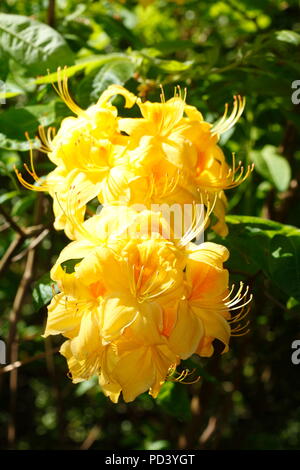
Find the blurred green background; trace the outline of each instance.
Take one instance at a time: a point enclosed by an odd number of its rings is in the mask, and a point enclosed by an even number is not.
[[[300,366],[292,363],[292,342],[300,337],[300,236],[299,185],[300,163],[300,95],[294,82],[300,79],[300,1],[254,0],[196,1],[109,1],[41,0],[29,2],[2,0],[0,7],[0,190],[0,336],[9,348],[8,363],[22,362],[0,369],[0,449],[298,449],[300,445]],[[100,391],[94,379],[74,386],[68,377],[65,360],[56,351],[63,340],[60,336],[45,340],[41,336],[46,321],[47,303],[53,297],[48,273],[59,252],[67,244],[66,236],[52,229],[51,199],[46,195],[28,191],[18,184],[13,170],[29,160],[26,130],[33,139],[39,124],[57,127],[70,112],[55,93],[47,73],[65,65],[71,66],[69,84],[73,97],[83,107],[89,106],[110,83],[120,83],[143,98],[159,100],[159,85],[163,84],[166,97],[172,97],[175,84],[187,89],[187,102],[199,108],[207,121],[213,122],[223,114],[225,102],[232,103],[234,94],[243,94],[247,100],[245,112],[235,128],[221,136],[221,145],[230,163],[232,151],[245,165],[255,163],[255,171],[239,188],[227,192],[229,203],[229,235],[225,240],[208,231],[207,238],[224,244],[232,250],[228,264],[233,282],[241,280],[250,285],[255,296],[250,316],[250,332],[245,336],[232,338],[230,352],[221,357],[217,350],[211,359],[191,358],[184,366],[195,369],[201,380],[194,385],[166,382],[156,402],[146,393],[130,404],[112,404]],[[40,176],[53,168],[46,156],[36,150],[36,166]]]

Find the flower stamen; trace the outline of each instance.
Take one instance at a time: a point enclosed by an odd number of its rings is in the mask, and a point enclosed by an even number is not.
[[[232,111],[229,117],[227,118],[228,109],[228,105],[226,102],[224,114],[218,123],[214,124],[211,130],[213,135],[220,135],[230,129],[234,126],[241,116],[244,110],[246,101],[245,97],[241,97],[240,95],[234,95],[234,102]]]

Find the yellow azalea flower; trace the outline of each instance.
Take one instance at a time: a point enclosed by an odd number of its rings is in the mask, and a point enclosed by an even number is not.
[[[68,340],[62,347],[61,352],[67,359],[70,372],[74,382],[85,380],[97,374],[104,393],[116,402],[121,392],[126,401],[133,401],[137,395],[148,390],[155,397],[166,379],[172,375],[180,361],[194,354],[211,355],[213,350],[212,341],[216,338],[223,342],[227,351],[231,330],[230,309],[239,308],[243,311],[237,316],[238,320],[244,315],[243,308],[248,302],[241,288],[231,301],[228,287],[228,272],[222,266],[228,255],[226,248],[212,243],[205,243],[199,246],[191,243],[189,235],[183,240],[166,239],[161,235],[167,223],[161,214],[148,211],[137,212],[129,207],[106,207],[97,215],[78,225],[80,239],[71,243],[63,250],[51,272],[52,279],[56,281],[61,292],[54,297],[48,309],[48,319],[45,335],[62,333]],[[75,260],[74,272],[66,273],[62,266],[69,260]],[[156,220],[154,231],[148,223],[152,216]],[[132,237],[136,229],[140,230],[136,237]],[[138,378],[135,370],[139,370]]]
[[[36,175],[31,151],[31,170],[26,167],[37,183],[31,185],[24,180],[21,174],[17,171],[18,179],[28,188],[38,190],[48,190],[54,199],[55,225],[57,229],[65,229],[67,235],[72,239],[76,236],[64,214],[67,212],[66,203],[66,194],[78,181],[76,170],[82,174],[81,180],[86,182],[84,202],[81,198],[81,210],[90,201],[97,196],[101,204],[130,204],[143,203],[150,209],[152,204],[189,204],[207,201],[210,207],[214,205],[214,213],[218,221],[212,228],[224,237],[228,233],[225,222],[226,200],[223,190],[239,185],[248,175],[251,167],[245,172],[240,164],[230,169],[218,144],[219,135],[232,127],[241,115],[244,107],[244,99],[235,96],[233,111],[227,119],[228,105],[222,119],[214,126],[204,121],[200,112],[195,107],[187,105],[179,90],[172,99],[165,101],[163,93],[161,103],[143,102],[123,87],[116,85],[110,86],[100,97],[97,103],[83,111],[71,98],[68,90],[66,72],[58,71],[58,82],[57,91],[76,116],[64,119],[57,134],[51,128],[46,132],[40,128],[40,136],[43,143],[42,148],[57,167],[43,182]],[[118,118],[116,107],[108,100],[117,94],[122,95],[125,99],[125,107],[131,107],[137,102],[143,118]],[[59,181],[55,186],[59,174]]]
[[[92,198],[97,196],[99,192],[99,183],[94,185],[86,178],[86,175],[75,168],[69,172],[65,169],[61,167],[58,167],[48,175],[46,179],[47,188],[53,199],[53,209],[55,217],[54,226],[56,230],[64,230],[69,239],[75,239],[77,236],[77,228],[72,221],[74,217],[79,222],[83,222],[87,203]],[[70,191],[77,186],[85,189],[80,192],[80,199],[78,198],[75,204],[70,205],[69,198]]]
[[[185,99],[179,92],[171,99],[166,102],[162,93],[162,103],[143,102],[136,100],[143,118],[124,118],[119,120],[120,129],[130,136],[129,144],[130,158],[131,162],[136,168],[143,169],[146,174],[150,175],[150,183],[153,189],[150,198],[150,203],[157,203],[161,199],[170,204],[177,202],[184,204],[202,201],[204,194],[208,194],[211,201],[215,200],[215,211],[218,221],[214,228],[223,236],[227,234],[227,228],[224,221],[225,217],[226,199],[222,190],[234,187],[242,182],[249,174],[251,170],[249,166],[245,174],[241,164],[230,169],[220,148],[217,144],[220,134],[230,129],[238,120],[244,108],[245,102],[241,97],[235,97],[233,111],[227,120],[227,105],[223,118],[214,126],[204,121],[200,112],[194,107],[185,104]]]
[[[104,345],[98,340],[102,337],[95,321],[93,325],[89,318],[84,327],[85,331],[85,343],[81,339],[74,345],[76,338],[67,341],[62,345],[61,354],[65,356],[68,361],[68,365],[74,384],[97,374],[102,391],[116,404],[121,391],[126,402],[132,401],[140,394],[148,390],[151,395],[156,397],[170,370],[174,369],[180,360],[168,347],[166,338],[159,334],[149,319],[145,318],[137,333],[129,326],[122,336],[112,343]],[[142,331],[152,332],[152,339],[143,337]],[[78,344],[84,347],[84,352],[78,348]]]
[[[31,169],[24,165],[35,181],[34,185],[27,183],[17,170],[17,175],[21,183],[29,189],[40,191],[48,191],[54,200],[55,228],[59,230],[64,228],[68,237],[72,239],[75,237],[76,229],[71,227],[66,216],[67,210],[67,195],[73,187],[80,187],[79,182],[84,183],[84,196],[79,203],[82,214],[84,215],[86,204],[97,196],[101,203],[121,201],[125,204],[140,202],[148,188],[146,179],[130,168],[126,148],[129,139],[118,130],[117,108],[110,104],[109,99],[117,93],[125,97],[125,107],[131,107],[137,99],[134,95],[118,85],[110,86],[100,97],[96,105],[90,106],[87,110],[83,110],[76,105],[70,97],[65,76],[59,71],[59,79],[57,91],[68,106],[77,116],[64,119],[57,135],[51,127],[47,132],[40,126],[41,150],[48,154],[49,159],[58,167],[43,180],[37,177],[33,163],[33,150],[30,151]]]
[[[109,396],[113,402],[117,402],[121,391],[125,402],[133,401],[140,394],[148,390],[151,395],[156,399],[161,387],[170,373],[170,371],[175,369],[179,362],[179,358],[171,350],[168,345],[167,339],[158,332],[156,325],[151,325],[151,320],[146,318],[142,321],[136,322],[135,329],[130,326],[119,339],[113,343],[107,346],[106,356],[103,367],[99,376],[99,383],[105,395]],[[152,334],[149,339],[149,330]]]
[[[203,245],[190,247],[190,252],[187,258],[186,269],[186,294],[184,299],[179,302],[177,322],[169,337],[171,348],[183,359],[185,359],[195,352],[202,356],[202,342],[206,339],[211,339],[210,344],[209,355],[213,352],[211,341],[216,338],[223,342],[225,346],[224,352],[228,350],[228,345],[231,332],[230,325],[227,320],[230,320],[229,305],[228,308],[224,300],[228,295],[228,271],[223,268],[223,264],[227,259],[229,255],[228,250],[222,246],[210,243],[203,243]],[[187,331],[188,334],[183,335],[183,331]]]

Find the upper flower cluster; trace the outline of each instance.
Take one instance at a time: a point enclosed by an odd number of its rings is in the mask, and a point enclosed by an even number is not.
[[[35,183],[31,186],[17,170],[18,179],[28,188],[48,192],[52,196],[56,229],[63,229],[72,241],[62,251],[50,273],[61,291],[54,296],[48,309],[48,318],[45,336],[62,333],[67,339],[60,351],[66,357],[73,382],[79,382],[97,374],[102,390],[116,403],[121,392],[126,402],[148,390],[155,398],[165,380],[180,380],[185,374],[176,375],[176,368],[182,360],[194,354],[209,356],[214,352],[213,343],[216,338],[223,344],[223,352],[227,352],[230,336],[245,330],[240,322],[247,313],[251,296],[242,284],[237,290],[229,287],[229,275],[223,264],[229,256],[228,250],[220,245],[208,242],[198,245],[193,242],[208,224],[212,212],[217,220],[213,229],[226,236],[225,212],[226,200],[223,190],[236,186],[249,175],[250,167],[245,173],[241,165],[230,169],[218,144],[220,134],[233,126],[243,111],[244,99],[235,96],[232,113],[227,117],[227,105],[223,118],[215,125],[208,124],[196,108],[186,104],[186,97],[178,88],[173,98],[166,101],[162,91],[161,102],[144,102],[123,87],[116,85],[110,86],[93,106],[83,110],[70,98],[65,74],[59,71],[57,91],[76,116],[64,119],[57,134],[51,129],[40,128],[42,147],[56,167],[43,182],[36,174],[31,151],[31,169],[27,168]],[[125,100],[125,108],[139,107],[141,118],[120,118],[116,107],[109,100],[116,95],[121,95]],[[188,224],[174,213],[166,215],[162,206],[191,209]],[[87,205],[95,197],[103,206],[100,213],[86,219]],[[206,208],[199,214],[199,205]]]
[[[30,172],[36,181],[36,185],[29,185],[18,172],[18,179],[27,187],[37,190],[48,190],[54,201],[55,229],[64,229],[68,237],[72,239],[76,238],[75,228],[66,217],[67,193],[74,186],[83,186],[84,190],[76,210],[84,217],[87,203],[96,197],[101,204],[120,204],[129,205],[142,203],[149,208],[154,204],[182,204],[203,203],[213,208],[217,221],[213,228],[223,237],[228,233],[225,221],[226,199],[223,191],[238,185],[249,175],[250,167],[245,171],[241,164],[230,168],[218,143],[220,134],[230,129],[239,118],[244,108],[245,101],[239,96],[234,98],[234,105],[231,114],[227,117],[228,105],[222,119],[215,125],[208,124],[196,108],[186,104],[186,100],[179,90],[175,91],[175,96],[166,101],[162,92],[161,102],[144,102],[121,86],[111,85],[101,96],[96,104],[83,111],[71,98],[68,89],[66,75],[59,77],[58,93],[76,116],[64,119],[57,134],[51,129],[46,132],[40,127],[40,136],[43,143],[42,148],[57,167],[47,177],[45,182],[40,182],[33,168]],[[125,107],[130,108],[136,104],[141,111],[142,118],[122,118],[118,116],[117,108],[108,101],[115,95],[122,95],[125,99]]]

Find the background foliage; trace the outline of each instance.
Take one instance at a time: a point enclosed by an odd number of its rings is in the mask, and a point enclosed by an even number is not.
[[[300,157],[299,137],[300,123],[299,105],[292,104],[292,82],[300,78],[299,50],[300,42],[300,2],[275,0],[177,1],[157,0],[146,7],[135,1],[110,1],[40,0],[29,2],[2,0],[0,19],[0,78],[3,82],[0,92],[0,114],[0,257],[0,298],[1,302],[0,335],[9,347],[9,362],[22,361],[0,369],[0,448],[33,449],[81,448],[110,449],[163,449],[194,448],[217,449],[297,449],[300,443],[299,367],[291,362],[291,343],[300,336],[300,231],[299,192]],[[58,65],[69,65],[71,93],[82,107],[89,106],[110,83],[120,83],[144,98],[159,99],[159,84],[163,85],[167,97],[172,97],[175,84],[187,88],[188,102],[199,107],[207,120],[213,122],[222,114],[225,102],[231,102],[234,94],[239,93],[247,97],[246,111],[236,127],[222,136],[222,145],[229,160],[232,152],[246,164],[255,162],[255,172],[238,189],[228,192],[230,213],[228,220],[230,234],[224,241],[209,233],[208,238],[225,244],[231,249],[230,268],[232,283],[242,280],[249,284],[254,294],[254,303],[250,316],[250,334],[232,340],[230,352],[222,357],[218,352],[209,360],[190,359],[185,367],[194,368],[202,380],[193,385],[166,383],[156,402],[146,393],[131,404],[110,404],[92,380],[75,386],[68,378],[65,361],[56,351],[63,338],[42,339],[47,303],[53,295],[47,272],[66,242],[65,236],[52,230],[51,202],[48,196],[29,192],[16,183],[13,167],[28,161],[28,144],[24,132],[34,138],[39,124],[57,126],[69,112],[54,92],[51,83]],[[52,167],[45,156],[37,151],[36,157],[39,174],[47,173]]]

